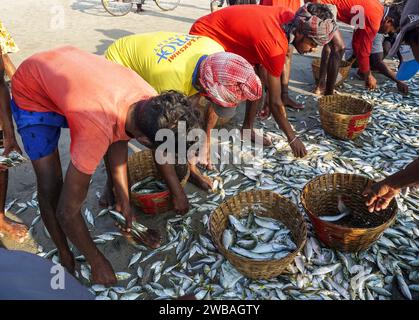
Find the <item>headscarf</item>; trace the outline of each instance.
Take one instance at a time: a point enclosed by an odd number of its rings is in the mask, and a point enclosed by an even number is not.
[[[291,28],[300,32],[306,36],[314,40],[317,44],[321,46],[329,43],[332,39],[337,28],[337,24],[336,19],[328,19],[322,20],[317,16],[310,13],[308,9],[310,5],[325,6],[326,5],[316,4],[307,3],[298,10],[295,15],[294,19],[291,24]],[[329,9],[335,17],[334,10],[336,13],[336,7],[332,5],[327,5]]]
[[[221,52],[210,55],[202,61],[199,67],[199,77],[200,83],[204,90],[207,97],[215,103],[225,107],[233,107],[242,101],[249,100],[253,101],[259,99],[262,95],[262,87],[260,79],[256,74],[252,65],[247,60],[240,56],[232,53]]]

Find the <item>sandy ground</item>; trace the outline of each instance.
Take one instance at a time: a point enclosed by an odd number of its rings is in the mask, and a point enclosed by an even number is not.
[[[161,30],[187,32],[195,19],[210,12],[208,0],[183,0],[177,10],[170,12],[163,12],[150,0],[144,7],[146,12],[139,14],[132,13],[123,17],[113,17],[106,13],[98,0],[84,1],[60,0],[40,0],[36,1],[18,0],[1,0],[0,5],[1,19],[14,37],[21,51],[11,56],[17,66],[27,57],[34,53],[66,44],[71,44],[93,53],[102,54],[114,40],[127,35]],[[290,89],[293,95],[307,94],[306,110],[299,112],[290,111],[289,114],[295,118],[294,125],[297,129],[303,125],[302,120],[306,120],[307,125],[310,126],[307,116],[314,113],[317,107],[309,92],[313,85],[311,66],[311,60],[320,53],[319,49],[316,54],[305,56],[294,55],[291,85]],[[21,202],[30,200],[36,188],[36,182],[30,163],[10,171],[8,201],[18,198]],[[134,250],[123,238],[100,246],[113,265],[116,271],[124,271]],[[101,190],[105,181],[104,167],[102,163],[94,175],[85,206],[97,214],[100,210],[97,204],[96,192]],[[139,221],[164,233],[167,218],[173,216],[171,212],[162,215],[150,217],[137,211]],[[63,170],[69,165],[69,132],[64,130],[59,144]],[[36,225],[34,231],[34,240],[47,251],[55,247],[52,242],[44,235],[42,222]],[[92,234],[96,235],[116,229],[111,218],[106,217],[97,219]],[[19,216],[29,226],[35,216],[35,210],[29,209]],[[240,123],[243,117],[243,105],[241,111],[232,123]],[[345,39],[350,36],[350,28],[343,27]],[[185,188],[189,193],[196,190],[190,184]],[[358,81],[350,81],[356,85],[363,85]]]

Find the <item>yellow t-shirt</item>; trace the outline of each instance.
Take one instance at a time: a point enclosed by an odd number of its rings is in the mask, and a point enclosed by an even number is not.
[[[176,90],[188,96],[195,95],[197,91],[192,84],[194,71],[199,60],[202,56],[224,51],[223,47],[213,40],[207,37],[171,32],[154,32],[129,36],[119,39],[107,49],[106,58],[131,69],[136,72],[154,88],[158,92],[169,90]]]

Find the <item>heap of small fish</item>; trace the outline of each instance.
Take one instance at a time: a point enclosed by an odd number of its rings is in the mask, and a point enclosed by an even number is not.
[[[192,208],[187,215],[173,217],[166,222],[167,243],[153,250],[140,246],[132,247],[132,257],[118,276],[122,280],[116,287],[108,288],[95,284],[90,289],[101,300],[132,299],[171,299],[187,294],[195,294],[198,299],[314,299],[318,300],[361,299],[391,299],[393,291],[400,291],[406,299],[410,299],[419,292],[419,195],[417,191],[411,190],[401,194],[397,201],[399,210],[395,224],[386,230],[381,238],[366,251],[351,254],[339,252],[325,247],[317,239],[308,221],[308,238],[305,247],[283,274],[270,280],[251,280],[240,274],[216,249],[207,230],[209,215],[220,203],[222,195],[196,192],[188,196]],[[256,189],[271,190],[291,199],[303,210],[300,204],[300,192],[306,183],[320,174],[339,172],[365,175],[373,179],[379,180],[403,168],[419,156],[418,124],[417,107],[419,103],[419,82],[417,78],[409,82],[411,94],[406,97],[392,91],[394,86],[392,82],[382,85],[378,91],[366,92],[364,88],[345,84],[344,89],[376,104],[370,124],[361,136],[354,141],[337,140],[325,134],[321,127],[318,113],[301,122],[306,128],[297,132],[309,151],[309,155],[303,159],[294,159],[280,130],[268,129],[271,134],[278,139],[273,148],[264,150],[264,159],[256,159],[252,162],[262,164],[261,169],[250,166],[220,167],[220,172],[210,172],[209,176],[222,178],[224,194],[228,198],[240,192]],[[102,243],[113,242],[121,233],[109,231],[94,238]],[[82,263],[81,277],[90,282],[89,268],[82,255],[75,258]],[[43,256],[58,261],[55,249],[47,253],[39,252]],[[106,220],[109,212],[104,210],[96,216]],[[33,206],[33,200],[18,205]],[[39,219],[36,215],[32,228]],[[246,157],[246,152],[242,150],[241,155]],[[292,122],[295,118],[289,117]]]
[[[136,183],[131,187],[131,191],[140,194],[146,194],[157,193],[162,192],[168,190],[167,186],[164,182],[156,180],[155,179],[154,177],[150,176]]]
[[[234,215],[229,215],[229,226],[224,231],[222,237],[223,246],[236,254],[254,260],[264,260],[281,259],[288,255],[298,247],[294,244],[289,235],[290,231],[284,224],[277,220],[257,215],[250,211],[246,218],[237,219]]]
[[[28,160],[17,152],[15,151],[11,151],[7,157],[3,156],[0,155],[0,164],[4,165],[8,167],[14,167],[18,166],[24,162]],[[3,154],[4,152],[4,148],[0,148],[0,154]]]

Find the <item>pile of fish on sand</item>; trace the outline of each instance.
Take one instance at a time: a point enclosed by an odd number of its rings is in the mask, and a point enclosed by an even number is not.
[[[381,238],[367,250],[357,253],[344,253],[327,248],[319,242],[307,217],[308,238],[304,249],[280,276],[267,280],[251,280],[240,274],[216,249],[208,232],[209,215],[223,199],[244,191],[261,189],[274,191],[292,200],[303,211],[300,201],[300,192],[305,184],[320,174],[339,172],[364,175],[379,180],[403,168],[419,156],[418,125],[419,82],[417,78],[409,82],[411,94],[405,97],[395,92],[393,83],[389,82],[380,86],[380,90],[368,92],[362,87],[344,84],[343,90],[375,104],[370,123],[364,133],[354,141],[341,141],[325,134],[321,127],[318,113],[308,117],[313,124],[302,123],[306,127],[296,131],[310,153],[303,159],[294,159],[285,140],[278,129],[269,129],[278,138],[273,148],[265,149],[263,159],[259,159],[263,170],[254,170],[254,166],[220,166],[220,172],[212,172],[208,175],[222,180],[222,188],[218,187],[219,192],[206,196],[200,192],[188,194],[192,210],[184,216],[177,216],[167,220],[167,242],[159,248],[152,250],[137,245],[132,247],[132,257],[123,270],[115,270],[120,281],[116,287],[106,288],[100,285],[91,285],[90,290],[96,294],[98,299],[171,299],[187,294],[193,294],[199,299],[313,299],[320,300],[361,299],[391,299],[393,290],[399,291],[408,300],[419,292],[419,218],[418,205],[419,195],[417,191],[403,192],[398,198],[398,214],[395,224],[386,230]],[[108,231],[94,237],[95,243],[99,245],[111,242],[122,235],[118,232]],[[90,269],[83,256],[76,256],[81,265],[80,280],[89,286],[90,280]],[[94,219],[111,219],[105,208],[95,218],[89,210],[85,216],[90,225],[94,224]],[[39,255],[58,261],[55,249],[45,253],[41,247]],[[16,204],[22,208],[33,206],[36,199]],[[34,221],[39,222],[39,210],[34,210],[38,213]],[[290,116],[291,124],[296,119]]]
[[[168,190],[167,185],[163,182],[155,179],[155,177],[151,176],[150,176],[132,185],[131,190],[133,192],[140,194],[146,194],[157,193],[162,192]]]
[[[228,216],[229,220],[229,224],[228,228],[224,230],[222,237],[222,242],[224,247],[238,255],[254,260],[278,260],[285,257],[298,248],[290,237],[290,231],[284,224],[277,220],[271,218],[260,216],[251,212],[246,217],[239,219],[232,215]]]

